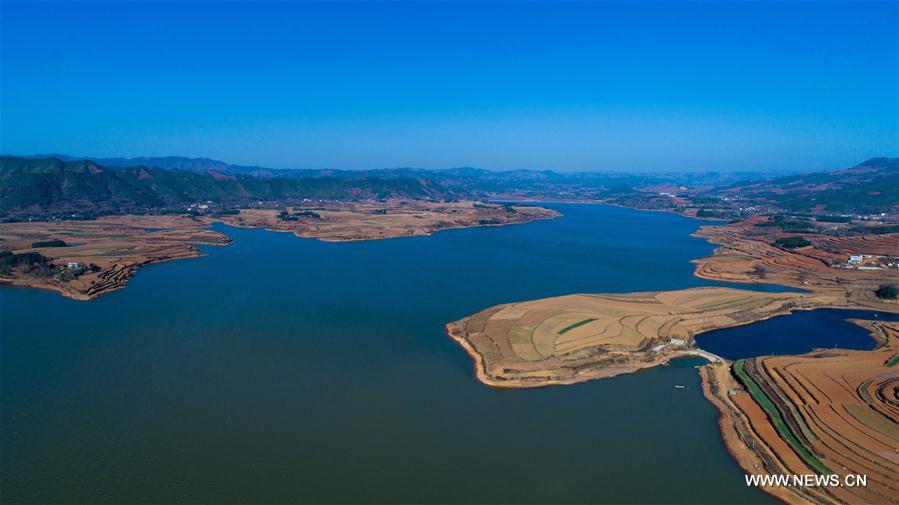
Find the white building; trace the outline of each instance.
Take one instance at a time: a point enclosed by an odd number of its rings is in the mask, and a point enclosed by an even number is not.
[[[682,345],[686,345],[686,341],[684,339],[672,338],[670,341],[671,345],[682,346]]]
[[[82,264],[79,262],[68,262],[67,265],[67,269],[72,270],[78,270],[82,268]]]

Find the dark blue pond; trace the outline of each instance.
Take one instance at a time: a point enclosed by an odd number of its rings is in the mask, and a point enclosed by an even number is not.
[[[822,348],[836,348],[860,350],[870,350],[876,345],[876,341],[864,328],[852,323],[847,319],[877,319],[887,321],[899,321],[899,315],[872,311],[856,310],[818,309],[819,310],[797,312],[791,315],[780,316],[749,325],[713,331],[698,335],[695,339],[698,347],[731,360],[767,355],[801,354]]]

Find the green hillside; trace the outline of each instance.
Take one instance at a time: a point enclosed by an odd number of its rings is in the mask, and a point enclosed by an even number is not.
[[[7,215],[28,214],[42,214],[72,210],[101,213],[182,207],[194,202],[209,200],[227,205],[236,205],[257,200],[276,201],[307,198],[350,200],[396,198],[415,198],[442,199],[450,196],[445,190],[431,182],[411,178],[389,179],[341,179],[326,177],[286,179],[276,178],[259,178],[246,175],[227,175],[145,167],[109,168],[88,160],[64,161],[57,158],[29,159],[3,155],[0,159],[0,212]]]
[[[764,180],[749,181],[721,188],[715,188],[708,193],[722,196],[727,196],[746,205],[766,205],[785,210],[802,212],[851,213],[868,214],[896,211],[899,207],[899,158],[880,158],[868,160],[852,168],[828,172],[801,174]]]

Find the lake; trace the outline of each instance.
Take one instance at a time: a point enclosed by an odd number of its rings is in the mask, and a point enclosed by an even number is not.
[[[899,321],[899,314],[851,309],[818,309],[810,311],[799,311],[789,315],[775,317],[749,325],[711,331],[697,336],[695,340],[698,347],[730,360],[767,355],[792,355],[803,354],[819,348],[835,348],[859,350],[869,350],[874,348],[877,342],[866,329],[851,322],[847,319],[864,319],[890,321],[894,322]]]
[[[598,503],[775,503],[768,495],[745,485],[742,472],[725,451],[716,425],[717,411],[702,397],[696,359],[676,359],[671,365],[579,385],[528,390],[496,390],[477,383],[469,356],[445,335],[442,325],[496,304],[571,293],[665,290],[715,284],[693,277],[691,260],[711,253],[713,246],[689,235],[703,223],[672,214],[599,206],[558,204],[564,218],[521,225],[446,231],[430,236],[355,243],[325,243],[280,233],[215,226],[236,240],[227,247],[203,247],[208,257],[147,266],[124,289],[88,302],[73,301],[47,291],[0,287],[0,500],[7,503],[295,502]]]

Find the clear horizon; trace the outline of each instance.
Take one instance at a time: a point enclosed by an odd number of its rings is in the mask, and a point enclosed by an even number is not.
[[[621,172],[806,171],[847,168],[875,156],[899,157],[897,117],[897,4],[893,2],[666,2],[647,4],[603,3],[219,3],[215,2],[31,3],[0,2],[0,152],[20,154],[52,153],[100,157],[153,157],[160,153],[276,168],[357,169],[404,167],[440,168],[470,166],[495,170],[524,169]]]
[[[207,156],[157,155],[135,156],[107,156],[73,155],[69,153],[11,153],[1,152],[0,156],[49,158],[54,157],[66,157],[78,160],[83,159],[95,160],[116,159],[138,160],[143,159],[180,158],[192,160],[207,160],[235,166],[256,167],[261,169],[284,170],[341,170],[354,171],[377,170],[400,170],[404,169],[437,171],[467,168],[478,169],[496,172],[523,170],[531,170],[536,171],[547,170],[562,174],[587,173],[600,173],[630,175],[701,174],[710,172],[784,175],[815,172],[825,172],[851,168],[874,158],[895,158],[891,156],[869,156],[845,166],[823,167],[816,169],[786,168],[780,169],[751,169],[727,171],[718,171],[713,169],[703,170],[698,169],[694,170],[625,170],[599,169],[589,170],[542,168],[505,168],[501,169],[466,165],[439,167],[409,166],[378,167],[341,169],[327,168],[278,167],[264,165],[257,163],[236,163]]]

